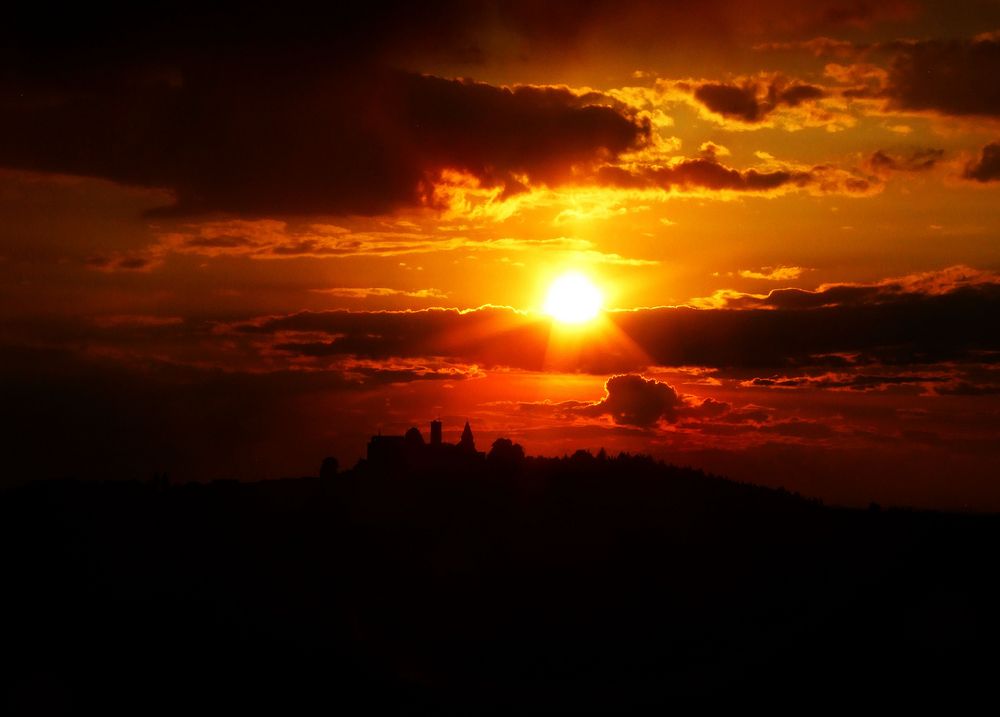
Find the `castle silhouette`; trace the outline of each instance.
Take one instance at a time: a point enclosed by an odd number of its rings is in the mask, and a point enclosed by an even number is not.
[[[466,421],[460,440],[457,444],[444,443],[442,439],[442,421],[432,420],[430,424],[430,442],[426,443],[419,429],[415,426],[408,429],[404,435],[373,435],[367,444],[367,461],[374,466],[383,467],[420,467],[465,466],[485,461],[486,453],[476,449],[475,442],[470,423]]]

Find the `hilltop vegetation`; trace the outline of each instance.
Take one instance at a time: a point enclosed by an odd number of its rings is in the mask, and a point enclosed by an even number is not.
[[[267,707],[288,712],[315,703],[353,709],[625,709],[667,704],[678,693],[898,689],[917,683],[932,689],[986,689],[996,666],[991,651],[998,633],[992,560],[1000,533],[995,517],[830,508],[785,492],[739,484],[638,456],[594,457],[582,452],[564,459],[525,458],[500,452],[485,459],[479,469],[380,469],[368,464],[318,477],[256,483],[35,483],[6,493],[0,504],[7,583],[4,600],[9,652],[17,656],[15,702],[43,695],[61,705],[156,709]]]

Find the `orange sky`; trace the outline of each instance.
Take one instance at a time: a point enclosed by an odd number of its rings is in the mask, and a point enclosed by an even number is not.
[[[636,450],[833,500],[1000,509],[997,462],[1000,271],[1000,5],[994,2],[777,2],[759,3],[433,3],[423,11],[393,4],[316,19],[218,12],[152,18],[87,12],[59,19],[19,16],[0,56],[0,340],[8,359],[0,375],[22,419],[14,467],[47,475],[141,476],[168,469],[180,479],[257,478],[312,472],[329,452],[352,464],[374,430],[398,431],[441,415],[453,434],[470,418],[483,446],[506,434],[536,454],[588,449]],[[587,275],[603,292],[607,314],[574,330],[557,326],[540,312],[551,281],[569,270]],[[54,444],[66,453],[40,469],[35,459]]]

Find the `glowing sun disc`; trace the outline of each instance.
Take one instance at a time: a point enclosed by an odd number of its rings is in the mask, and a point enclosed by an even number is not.
[[[575,273],[568,273],[555,280],[550,286],[544,306],[545,313],[563,323],[578,324],[595,319],[601,308],[604,299],[599,289],[585,276]]]

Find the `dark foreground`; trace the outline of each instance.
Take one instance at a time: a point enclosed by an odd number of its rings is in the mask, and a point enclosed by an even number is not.
[[[530,461],[520,468],[448,475],[349,472],[332,479],[157,487],[145,484],[39,483],[0,495],[3,571],[3,634],[5,698],[21,711],[235,712],[246,707],[294,714],[316,707],[349,711],[471,711],[629,710],[671,704],[678,694],[841,695],[874,691],[896,696],[991,692],[997,672],[1000,604],[996,567],[1000,522],[997,518],[894,511],[833,510],[782,492],[743,486],[638,459],[606,460]]]

